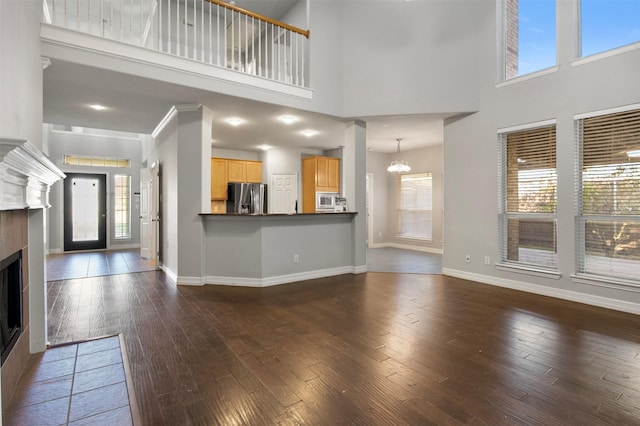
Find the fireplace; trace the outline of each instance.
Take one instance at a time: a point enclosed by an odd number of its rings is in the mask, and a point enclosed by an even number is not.
[[[9,353],[15,344],[22,331],[22,252],[21,250],[0,261],[0,339],[1,363],[3,364]]]

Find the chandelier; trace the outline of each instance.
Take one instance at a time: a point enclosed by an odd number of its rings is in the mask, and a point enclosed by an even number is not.
[[[397,159],[392,161],[390,165],[387,169],[388,172],[395,173],[403,173],[410,172],[411,168],[406,161]],[[400,145],[401,137],[397,139],[397,156],[400,152]]]

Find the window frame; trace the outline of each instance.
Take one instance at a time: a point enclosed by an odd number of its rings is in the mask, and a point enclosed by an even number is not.
[[[613,56],[633,50],[640,49],[640,39],[600,51],[591,53],[585,55],[583,47],[584,33],[583,10],[583,0],[577,0],[577,19],[578,23],[577,36],[577,45],[578,59],[579,63],[591,62],[591,61]],[[635,30],[640,30],[640,23],[638,26]]]
[[[418,173],[410,173],[398,175],[396,179],[396,227],[395,238],[402,239],[426,242],[433,242],[433,172],[420,172]],[[411,208],[410,209],[402,208],[402,178],[407,176],[414,177],[421,177],[428,178],[430,182],[430,198],[429,203],[431,207],[430,209]],[[413,212],[429,212],[430,219],[429,224],[428,235],[424,237],[417,235],[405,235],[400,233],[402,227],[402,211]]]
[[[523,72],[517,71],[520,67],[520,36],[521,32],[520,25],[519,7],[515,9],[516,29],[516,33],[515,41],[518,45],[514,54],[509,54],[510,40],[510,31],[515,27],[511,24],[512,14],[508,8],[512,0],[501,0],[498,4],[499,35],[498,42],[500,50],[499,54],[500,62],[500,66],[498,72],[498,88],[501,83],[524,80],[555,72],[559,69],[558,60],[558,39],[557,16],[557,0],[552,0],[554,5],[553,27],[554,34],[554,58],[553,63],[534,70]],[[512,55],[515,55],[515,74],[509,72],[510,66],[513,66]]]
[[[132,238],[132,193],[131,189],[132,181],[132,176],[129,174],[114,174],[114,203],[113,207],[114,217],[114,222],[113,238],[116,240],[127,240]],[[118,180],[123,177],[126,177],[128,188],[128,197],[124,197],[118,198],[118,191],[122,186],[118,184]],[[127,221],[122,223],[126,232],[120,235],[118,232],[120,222],[119,217],[119,212],[124,212]],[[119,200],[126,200],[126,209],[119,209]]]
[[[584,153],[583,132],[583,125],[585,119],[633,111],[640,111],[640,103],[625,106],[575,115],[574,119],[575,159],[575,199],[574,203],[575,217],[575,272],[572,276],[572,280],[579,283],[626,290],[640,291],[640,274],[633,278],[617,275],[602,274],[595,272],[587,272],[586,221],[606,221],[613,223],[634,221],[640,223],[640,214],[636,215],[602,214],[584,213],[583,198]]]
[[[556,127],[558,121],[554,119],[505,128],[498,129],[497,133],[498,155],[498,213],[497,217],[498,227],[498,261],[495,266],[500,270],[505,270],[556,279],[560,279],[557,244],[557,208],[552,212],[510,212],[507,205],[508,189],[508,176],[507,143],[508,135],[532,130]],[[509,232],[509,223],[511,219],[523,219],[553,221],[555,252],[554,266],[512,260],[508,258]],[[558,202],[557,191],[557,159],[556,157],[555,169],[555,183],[554,200],[556,207]],[[557,156],[557,132],[554,143]]]

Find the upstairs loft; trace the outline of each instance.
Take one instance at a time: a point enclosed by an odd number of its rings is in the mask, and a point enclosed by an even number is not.
[[[43,0],[43,16],[41,28],[43,56],[73,62],[88,64],[98,63],[101,58],[118,59],[158,67],[164,70],[184,72],[218,86],[228,83],[311,100],[311,90],[309,86],[309,31],[219,0],[92,0],[79,2],[75,0]],[[302,14],[289,11],[287,19],[296,22],[298,15],[306,16],[306,10]]]

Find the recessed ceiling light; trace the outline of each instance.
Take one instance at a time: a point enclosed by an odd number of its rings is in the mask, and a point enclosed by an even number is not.
[[[298,121],[298,120],[295,116],[289,115],[283,115],[277,118],[284,123],[288,125]]]
[[[318,131],[311,129],[306,129],[301,132],[304,136],[309,137],[316,136],[314,135],[318,134]]]
[[[264,151],[267,151],[272,148],[271,146],[264,144],[262,145],[260,145],[259,148]]]
[[[640,150],[631,150],[633,151],[628,151],[626,152],[627,156],[631,158],[635,158],[640,157]]]
[[[232,118],[228,118],[226,121],[233,126],[237,126],[244,123],[244,120],[240,118],[234,117],[230,117]]]
[[[102,111],[108,109],[106,106],[99,104],[89,104],[88,106],[93,109],[98,111]]]

